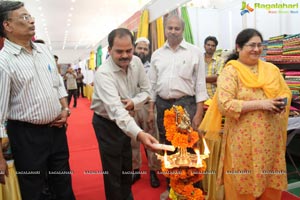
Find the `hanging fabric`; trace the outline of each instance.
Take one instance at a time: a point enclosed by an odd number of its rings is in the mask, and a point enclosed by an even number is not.
[[[161,17],[156,20],[157,38],[157,48],[160,48],[162,45],[163,47],[163,45],[165,41],[164,33],[163,18]]]
[[[184,39],[188,42],[192,44],[194,44],[194,42],[191,28],[189,16],[187,10],[188,9],[184,6],[182,7],[181,8],[181,13],[182,19],[183,19],[185,23],[184,34]]]
[[[153,52],[158,48],[157,45],[157,28],[156,21],[152,21],[154,22],[150,23],[150,27],[148,28],[150,28],[149,35],[150,33],[149,37],[151,45],[151,52]]]
[[[140,20],[139,26],[137,34],[137,38],[142,37],[148,38],[148,34],[149,22],[149,12],[148,10],[144,10],[142,13]]]
[[[100,66],[102,63],[102,47],[100,44],[98,48],[97,47],[96,61],[96,68]]]
[[[93,51],[90,52],[89,65],[89,69],[91,70],[95,70],[95,52]]]

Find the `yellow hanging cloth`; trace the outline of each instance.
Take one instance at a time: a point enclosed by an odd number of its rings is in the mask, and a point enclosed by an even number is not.
[[[156,20],[157,30],[157,48],[161,48],[159,47],[163,46],[164,42],[165,42],[164,33],[163,18],[161,17]]]
[[[95,63],[95,57],[96,59],[95,53],[96,52],[92,51],[90,52],[89,65],[90,66],[88,66],[90,70],[95,70],[95,66],[96,68]]]
[[[137,38],[142,37],[148,38],[148,34],[149,22],[149,12],[148,10],[144,10],[142,13],[140,20],[139,26],[137,34]]]

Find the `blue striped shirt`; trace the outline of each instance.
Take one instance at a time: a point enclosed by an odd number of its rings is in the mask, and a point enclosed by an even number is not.
[[[47,124],[53,121],[61,112],[61,105],[59,100],[67,95],[62,78],[59,74],[52,54],[44,44],[40,44],[32,43],[32,53],[30,53],[23,47],[5,39],[3,48],[0,52],[0,124],[0,138],[4,137],[4,124],[7,119],[16,120],[36,124]]]

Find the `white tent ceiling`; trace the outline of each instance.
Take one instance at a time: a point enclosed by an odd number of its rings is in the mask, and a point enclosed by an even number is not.
[[[119,25],[143,6],[142,1],[134,0],[128,0],[124,1],[120,0],[65,0],[25,0],[25,5],[31,14],[36,17],[36,37],[45,40],[54,50],[61,49],[76,49],[87,48],[96,43],[110,32],[114,28]]]
[[[233,1],[234,0],[148,0],[20,0],[25,3],[25,7],[35,19],[36,31],[36,39],[43,39],[55,55],[59,55],[59,63],[75,63],[87,57],[90,51],[96,49],[99,42],[108,35],[109,32],[120,25],[135,13],[145,7],[147,8],[156,7],[151,9],[155,10],[165,9],[167,10],[174,9],[174,5],[178,7],[183,3],[189,2],[202,7],[216,7],[215,5]]]
[[[98,48],[94,46],[113,29],[117,27],[121,24],[133,14],[147,4],[151,0],[23,0],[25,7],[35,19],[36,31],[36,39],[43,39],[49,47],[54,53],[63,51],[72,52],[75,50],[79,53],[91,49]],[[76,53],[69,53],[68,57],[60,58],[65,62],[73,62],[76,57]]]

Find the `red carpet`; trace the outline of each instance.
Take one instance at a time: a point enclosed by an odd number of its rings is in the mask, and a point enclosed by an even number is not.
[[[103,177],[101,174],[87,174],[88,171],[101,171],[102,170],[97,140],[92,125],[92,117],[93,113],[90,109],[90,101],[85,98],[78,98],[77,108],[71,108],[72,113],[68,121],[68,128],[67,132],[70,154],[70,167],[73,172],[72,177],[73,189],[77,200],[105,200]],[[132,188],[133,194],[135,200],[158,200],[160,195],[166,188],[165,178],[161,175],[159,175],[161,182],[161,187],[153,189],[150,185],[150,180],[148,172],[147,162],[143,150],[143,164],[141,170],[143,171],[147,171],[147,174],[142,174],[142,178],[135,183]],[[73,105],[71,101],[71,105]]]
[[[67,131],[70,154],[70,167],[73,172],[72,177],[73,189],[77,200],[105,200],[103,179],[103,175],[99,174],[88,174],[88,171],[97,171],[101,172],[102,169],[100,159],[97,140],[92,125],[92,115],[93,113],[90,109],[90,101],[85,98],[79,98],[77,108],[71,108],[72,113],[68,122],[69,126]],[[133,194],[135,200],[159,200],[160,195],[166,188],[166,182],[163,175],[159,175],[161,186],[155,189],[150,186],[150,180],[148,172],[147,162],[145,156],[144,151],[141,151],[143,155],[143,162],[141,171],[146,171],[146,174],[142,174],[142,178],[134,184],[132,188]],[[283,192],[282,200],[300,200],[299,198],[287,192]]]

